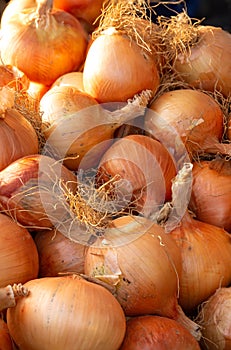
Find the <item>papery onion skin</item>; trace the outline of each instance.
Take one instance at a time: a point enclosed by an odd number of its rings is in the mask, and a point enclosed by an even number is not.
[[[115,102],[126,101],[134,96],[144,90],[152,90],[154,94],[159,86],[159,73],[154,58],[143,50],[134,42],[127,37],[110,28],[96,38],[91,44],[87,53],[83,71],[83,80],[84,90],[96,99],[99,103],[110,102]]]
[[[61,180],[66,184],[70,191],[75,192],[77,184],[75,175],[64,166],[60,167],[56,160],[50,157],[43,155],[37,154],[24,157],[17,160],[0,172],[0,206],[2,210],[22,225],[28,228],[39,229],[51,228],[66,215],[62,200],[66,201],[64,196],[60,201],[58,195],[62,194],[59,182]]]
[[[4,115],[0,116],[0,147],[2,150],[0,158],[0,170],[2,170],[12,163],[14,161],[24,156],[38,153],[39,149],[39,144],[38,137],[35,130],[29,121],[19,112],[15,109],[12,108],[5,111]]]
[[[201,326],[202,330],[203,337],[201,341],[201,345],[203,349],[220,350],[229,350],[231,347],[231,321],[230,317],[231,313],[231,286],[226,288],[218,288],[216,292],[204,303],[201,305],[198,319]]]
[[[18,283],[24,283],[32,279],[37,278],[38,274],[39,267],[38,254],[37,249],[32,237],[26,228],[22,227],[13,221],[11,218],[4,214],[0,213],[0,240],[1,244],[0,257],[0,265],[1,269],[0,274],[0,287],[4,287],[9,284]]]
[[[222,29],[222,28],[211,26],[198,26],[198,41],[191,47],[189,52],[179,54],[174,62],[174,69],[180,74],[181,78],[192,86],[201,90],[214,91],[216,90],[221,92],[226,98],[231,92],[231,80],[230,76],[231,66],[230,58],[231,54],[231,33]]]
[[[111,293],[104,288],[96,284],[80,279],[76,276],[71,277],[50,277],[37,279],[27,282],[25,285],[30,292],[28,297],[19,299],[16,306],[7,310],[7,321],[10,333],[20,350],[49,350],[53,349],[58,350],[70,349],[77,350],[103,350],[108,349],[113,350],[117,350],[122,342],[125,332],[126,323],[124,314],[119,304]]]
[[[163,133],[169,131],[161,129],[161,124],[164,122],[174,130],[181,138],[191,158],[200,153],[204,153],[206,149],[216,152],[219,142],[221,142],[224,131],[223,117],[223,113],[219,105],[214,98],[199,90],[187,89],[180,89],[176,90],[165,92],[153,101],[150,105],[145,117],[145,127],[150,134],[154,134],[155,138],[164,138]],[[170,138],[172,134],[166,136],[166,141],[172,143],[172,147],[176,147],[174,138]],[[172,133],[172,129],[169,129],[171,134]]]
[[[190,350],[200,350],[199,344],[193,336],[180,324],[174,320],[164,317],[150,315],[143,316],[133,317],[127,320],[126,332],[125,337],[120,350],[166,350],[172,349],[177,350],[181,350],[185,349]]]
[[[48,231],[41,231],[36,233],[34,237],[35,244],[36,244],[39,256],[39,277],[53,277],[63,273],[68,273],[72,272],[78,274],[84,273],[84,263],[86,248],[85,246],[76,242],[71,241],[68,237],[66,237],[59,231],[55,229]]]
[[[100,161],[98,169],[99,177],[100,181],[107,181],[111,178],[115,177],[118,179],[126,180],[123,193],[128,193],[131,197],[135,209],[147,216],[150,212],[155,211],[155,207],[166,201],[171,199],[171,192],[172,180],[176,174],[176,166],[174,161],[167,149],[158,141],[148,136],[142,135],[129,135],[117,140],[111,146],[104,154]],[[122,186],[118,188],[122,191]]]
[[[6,322],[2,319],[0,319],[0,349],[7,350],[13,350],[13,343],[10,335],[9,332]]]
[[[230,198],[231,188],[231,161],[223,158],[216,158],[210,161],[203,160],[199,162],[194,162],[193,165],[192,175],[193,177],[191,197],[189,205],[189,209],[193,212],[197,219],[208,223],[214,225],[224,228],[226,231],[231,232],[231,202]]]
[[[8,65],[0,65],[0,87],[7,86],[16,90],[17,91],[24,89],[27,89],[29,86],[29,80],[27,76],[22,72],[14,66]]]
[[[36,7],[25,9],[12,17],[2,28],[1,49],[1,56],[4,63],[14,65],[25,73],[31,81],[46,85],[50,85],[62,74],[78,69],[85,59],[85,53],[87,45],[87,35],[78,20],[65,11],[53,9],[51,13],[47,11],[42,17],[37,18]]]
[[[187,212],[181,221],[180,225],[170,232],[170,234],[181,250],[182,262],[183,266],[181,274],[179,278],[179,303],[185,312],[190,312],[194,311],[196,307],[214,293],[219,286],[228,286],[231,282],[230,264],[231,254],[231,238],[230,234],[221,228],[200,221],[195,219]]]

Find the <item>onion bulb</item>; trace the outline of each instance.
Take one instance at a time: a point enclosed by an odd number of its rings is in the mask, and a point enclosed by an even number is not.
[[[10,335],[9,332],[6,322],[2,319],[0,317],[0,348],[6,350],[13,350],[13,343]]]
[[[171,190],[172,180],[176,174],[176,166],[173,159],[167,149],[158,141],[148,136],[142,135],[129,135],[115,141],[104,154],[100,161],[98,169],[98,175],[100,183],[115,178],[118,196],[123,195],[122,200],[125,199],[125,203],[130,201],[132,208],[146,216],[148,216],[161,206],[166,201],[171,200]]]
[[[155,135],[155,138],[164,138],[169,139],[169,146],[176,147],[174,143],[175,139],[168,135],[166,128],[161,127],[162,124],[170,125],[181,138],[189,154],[192,158],[198,155],[207,152],[215,153],[220,152],[226,154],[231,154],[230,144],[221,143],[224,131],[223,113],[219,105],[212,96],[210,96],[203,91],[190,89],[179,89],[177,90],[169,91],[165,92],[154,100],[150,105],[145,117],[145,127],[150,133]]]
[[[17,91],[28,88],[30,83],[28,77],[21,71],[16,67],[15,66],[7,65],[2,65],[4,64],[0,65],[0,88],[6,86],[13,89]]]
[[[2,210],[22,225],[34,229],[44,229],[58,225],[67,214],[69,209],[65,196],[65,191],[75,192],[77,184],[75,175],[63,165],[58,163],[55,159],[44,155],[37,154],[23,157],[12,163],[0,172],[0,206]]]
[[[102,241],[99,240],[88,248],[85,259],[85,274],[105,283],[109,286],[114,288],[114,294],[124,310],[126,316],[136,316],[148,314],[154,314],[171,318],[176,320],[186,327],[196,338],[200,337],[198,326],[192,321],[186,317],[178,303],[178,287],[182,264],[179,249],[170,235],[165,233],[162,227],[145,218],[132,216],[122,216],[113,220],[110,226],[106,230]],[[125,240],[126,236],[131,237],[129,242]]]
[[[200,350],[199,344],[194,337],[190,334],[188,330],[180,324],[174,320],[164,317],[157,316],[151,315],[146,315],[144,316],[139,316],[131,318],[127,320],[125,337],[120,350],[166,350],[170,349],[179,350],[187,349],[188,350]]]
[[[56,86],[72,86],[78,89],[79,91],[84,92],[83,81],[83,72],[79,71],[74,71],[62,75],[56,80],[54,82],[51,87],[52,88]]]
[[[8,216],[4,214],[0,213],[0,244],[1,248],[0,253],[0,287],[4,287],[9,284],[18,283],[23,283],[37,277],[39,268],[38,254],[36,246],[32,237],[26,228],[19,225],[15,222]]]
[[[219,350],[229,350],[231,347],[231,321],[230,317],[231,313],[231,287],[227,287],[225,288],[218,288],[212,296],[201,305],[198,320],[202,328],[203,337],[201,340],[201,344],[203,349]]]
[[[6,167],[14,161],[24,156],[32,154],[38,153],[39,147],[38,137],[34,128],[27,118],[20,113],[14,106],[14,91],[4,86],[0,91],[0,99],[1,105],[0,110],[0,147],[2,150],[0,154],[0,171]]]
[[[229,159],[221,158],[216,158],[212,160],[202,160],[198,162],[194,162],[192,172],[193,177],[191,197],[189,205],[189,209],[194,213],[197,219],[223,228],[227,231],[231,232],[231,203],[230,199],[231,187],[231,162]]]
[[[125,317],[123,311],[116,299],[111,293],[101,286],[84,280],[75,276],[68,276],[66,277],[49,277],[31,280],[24,285],[29,291],[28,297],[19,299],[15,307],[7,309],[7,322],[10,334],[18,347],[24,350],[48,350],[52,349],[59,350],[69,349],[76,350],[103,350],[107,349],[114,350],[118,350],[124,337],[126,324]]]
[[[68,13],[64,11],[53,8],[53,0],[44,0],[38,2],[37,6],[26,8],[14,14],[2,27],[0,48],[2,61],[6,64],[10,64],[15,66],[27,75],[30,80],[39,83],[49,86],[62,74],[78,69],[84,61],[87,44],[87,35],[78,20]]]
[[[181,224],[170,232],[171,237],[174,239],[181,251],[182,262],[183,266],[179,279],[179,303],[185,312],[192,312],[199,304],[203,302],[213,294],[219,286],[228,286],[231,282],[231,269],[230,265],[231,253],[231,237],[229,233],[216,226],[205,223],[195,219],[187,212],[181,221]]]
[[[57,276],[60,274],[70,272],[74,273],[79,274],[84,272],[84,262],[85,258],[86,246],[73,241],[66,237],[59,231],[56,229],[48,231],[39,231],[35,233],[34,240],[38,251],[39,257],[39,277],[48,277]]]

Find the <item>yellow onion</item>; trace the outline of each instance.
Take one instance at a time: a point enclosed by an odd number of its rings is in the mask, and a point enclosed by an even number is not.
[[[7,87],[15,89],[17,91],[24,89],[27,89],[29,86],[29,80],[25,74],[16,67],[15,66],[7,65],[2,65],[4,64],[0,65],[0,88],[7,86]]]
[[[231,287],[222,288],[218,288],[213,295],[201,305],[198,320],[201,325],[203,337],[201,343],[203,349],[220,350],[229,350],[231,347],[231,321],[230,317],[231,313]]]
[[[3,28],[11,19],[16,13],[28,8],[34,8],[37,4],[37,0],[11,0],[7,2],[6,7],[5,7],[1,17],[1,28]]]
[[[2,319],[0,317],[0,348],[6,350],[13,350],[13,343],[10,335],[9,332],[6,322]]]
[[[200,350],[199,344],[193,336],[189,332],[189,331],[178,322],[174,320],[165,317],[150,315],[146,315],[144,316],[139,316],[130,318],[127,320],[125,337],[120,350],[154,350],[152,349],[161,350],[173,349],[176,350],[181,350],[185,349],[190,350]]]
[[[22,225],[28,228],[39,229],[47,228],[62,222],[68,212],[68,207],[65,196],[65,192],[75,192],[77,184],[75,175],[63,165],[58,163],[55,159],[44,155],[37,154],[23,157],[15,161],[0,172],[0,206],[2,210]]]
[[[60,231],[55,229],[48,231],[40,231],[35,234],[34,238],[37,248],[39,256],[39,277],[48,277],[57,276],[60,274],[70,272],[74,273],[79,274],[84,272],[84,262],[85,256],[86,246],[73,241],[63,235]]]
[[[49,89],[49,87],[43,84],[38,83],[30,81],[27,91],[28,94],[36,101],[40,101],[42,97]]]
[[[6,167],[14,161],[24,156],[32,154],[38,153],[39,149],[39,144],[37,135],[35,130],[32,125],[14,106],[14,91],[4,87],[0,91],[0,99],[1,103],[0,112],[0,146],[1,150],[0,161],[0,171]]]
[[[181,224],[170,232],[171,237],[174,239],[181,251],[183,268],[179,277],[179,303],[185,311],[190,312],[194,310],[201,303],[213,294],[219,286],[228,286],[231,282],[230,262],[231,256],[231,237],[229,233],[216,226],[199,221],[194,218],[187,212],[181,221]]]
[[[157,65],[153,56],[142,48],[134,41],[114,28],[108,28],[97,37],[91,44],[87,53],[83,71],[83,80],[84,90],[95,98],[99,102],[111,102],[126,101],[143,90],[151,90],[154,94],[159,86],[159,75]]]
[[[145,116],[145,128],[158,139],[165,139],[169,145],[176,149],[175,140],[170,134],[175,131],[181,138],[190,156],[191,157],[208,152],[215,153],[219,152],[224,153],[231,154],[230,145],[221,142],[224,132],[223,113],[219,105],[213,97],[200,90],[186,89],[179,89],[165,92],[155,99],[150,105]],[[167,131],[166,125],[171,126],[173,131],[169,128]]]
[[[54,82],[51,87],[53,88],[55,86],[72,86],[78,89],[79,91],[84,92],[83,81],[83,72],[78,71],[74,71],[62,75],[55,81]]]
[[[135,316],[149,314],[154,314],[171,318],[176,320],[186,327],[197,339],[200,337],[199,327],[184,314],[178,303],[178,287],[182,264],[179,249],[170,235],[165,233],[164,229],[160,226],[145,218],[132,216],[124,216],[114,219],[104,233],[102,241],[100,239],[88,248],[85,259],[85,274],[102,282],[114,289],[114,294],[124,310],[126,316]]]
[[[192,173],[193,177],[191,197],[189,205],[190,210],[194,213],[197,219],[223,228],[231,233],[231,203],[230,199],[231,185],[231,162],[229,159],[221,158],[216,158],[210,161],[203,160],[193,163],[193,168]]]
[[[107,349],[114,350],[118,350],[124,337],[126,324],[125,317],[122,309],[116,299],[111,293],[101,286],[84,280],[75,276],[69,276],[67,277],[49,277],[31,280],[24,285],[29,291],[28,297],[19,299],[15,307],[7,309],[7,322],[10,334],[19,348],[25,350],[49,350],[53,349],[58,350],[70,349],[75,350],[103,350]]]
[[[118,187],[116,192],[120,197],[120,191],[124,198],[131,202],[131,207],[146,216],[150,215],[150,213],[154,213],[165,201],[171,200],[171,192],[172,180],[176,174],[176,165],[168,150],[158,141],[148,136],[142,135],[128,135],[114,142],[103,155],[99,163],[98,172],[99,182],[106,182],[110,179],[115,178]]]
[[[78,69],[85,59],[85,53],[87,45],[87,36],[79,21],[67,12],[53,8],[53,0],[42,0],[38,2],[37,6],[26,8],[16,13],[2,26],[1,41],[0,45],[2,61],[6,64],[10,64],[15,66],[26,74],[30,80],[39,83],[46,85],[50,85],[62,74]]]
[[[231,51],[231,33],[228,32],[221,28],[212,26],[203,26],[201,25],[197,27],[197,41],[191,45],[189,42],[189,49],[177,54],[173,66],[183,80],[196,88],[209,91],[220,91],[226,98],[231,92],[231,81],[230,77],[231,65],[230,59]]]
[[[38,254],[36,246],[32,237],[26,228],[22,227],[15,222],[8,216],[4,214],[0,213],[0,241],[1,245],[0,256],[0,264],[1,268],[0,275],[0,286],[3,287],[7,286],[8,284],[19,283],[23,283],[38,276],[39,265],[38,258]]]

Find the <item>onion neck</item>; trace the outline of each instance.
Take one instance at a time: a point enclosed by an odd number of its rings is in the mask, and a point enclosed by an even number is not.
[[[50,14],[53,8],[53,0],[37,0],[36,17],[35,21],[36,25],[36,27],[43,26],[48,26],[49,24],[50,18]]]

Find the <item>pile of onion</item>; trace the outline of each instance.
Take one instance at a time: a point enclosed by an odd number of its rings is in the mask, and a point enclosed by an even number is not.
[[[1,248],[0,253],[0,287],[4,287],[9,284],[18,283],[23,283],[37,277],[39,269],[38,252],[34,241],[27,229],[19,225],[15,222],[8,216],[4,214],[0,213],[0,244]]]
[[[13,162],[0,172],[0,206],[2,210],[22,225],[31,229],[40,229],[49,228],[62,222],[68,214],[69,207],[66,201],[65,192],[75,192],[77,184],[75,175],[63,165],[52,158],[41,154],[36,154],[23,157]]]
[[[231,154],[231,146],[226,143],[222,143],[224,131],[224,118],[222,110],[220,106],[213,97],[200,90],[188,89],[179,89],[165,92],[152,101],[145,116],[145,127],[147,131],[158,139],[166,139],[169,143],[169,147],[176,148],[175,139],[171,137],[166,129],[166,125],[171,126],[181,138],[188,152],[190,157],[194,158],[200,154],[209,153],[215,153],[219,152],[223,154]]]
[[[170,349],[179,350],[185,349],[190,350],[200,350],[199,344],[194,337],[190,334],[188,330],[180,324],[174,320],[164,317],[153,315],[147,315],[143,316],[139,316],[130,318],[127,320],[126,331],[125,337],[120,350],[151,350],[155,349],[162,350],[166,350]]]
[[[203,160],[193,163],[193,168],[192,173],[193,177],[191,197],[189,205],[189,209],[194,213],[197,219],[223,228],[229,232],[231,232],[231,204],[230,200],[231,186],[231,160],[229,159],[218,157],[212,160]]]
[[[85,259],[85,274],[90,277],[102,282],[111,289],[114,289],[114,294],[124,310],[126,316],[135,316],[149,314],[154,314],[171,318],[177,321],[183,325],[192,333],[195,338],[200,339],[199,326],[185,315],[178,303],[178,297],[182,263],[179,249],[171,236],[165,233],[164,229],[160,226],[145,218],[132,216],[124,216],[114,219],[111,223],[108,228],[104,233],[104,237],[100,238],[92,245],[88,248]]]
[[[53,8],[53,0],[41,0],[32,7],[26,7],[17,11],[17,1],[15,10],[12,6],[12,14],[2,22],[1,29],[1,40],[0,45],[2,61],[6,64],[10,64],[15,66],[27,75],[28,78],[32,81],[46,85],[50,85],[61,75],[68,72],[79,69],[85,58],[88,39],[87,34],[77,19],[67,12]]]
[[[29,281],[24,286],[30,291],[27,297],[18,299],[16,306],[7,310],[7,322],[10,334],[18,347],[25,350],[62,350],[67,349],[80,350],[102,350],[106,349],[115,350],[119,349],[125,335],[126,323],[124,312],[114,296],[103,287],[85,280],[76,276],[65,276],[61,277],[46,277]]]
[[[213,294],[219,286],[228,286],[231,282],[231,268],[230,264],[231,258],[231,237],[229,233],[221,228],[195,219],[187,211],[179,226],[172,230],[170,234],[180,249],[181,253],[183,267],[179,276],[179,303],[185,312],[193,312],[199,304],[203,302]]]
[[[214,294],[207,300],[201,305],[198,320],[202,328],[203,337],[201,340],[201,344],[203,349],[219,350],[230,349],[231,343],[231,335],[230,331],[231,327],[231,321],[230,317],[231,307],[231,286],[226,288],[218,288]]]

